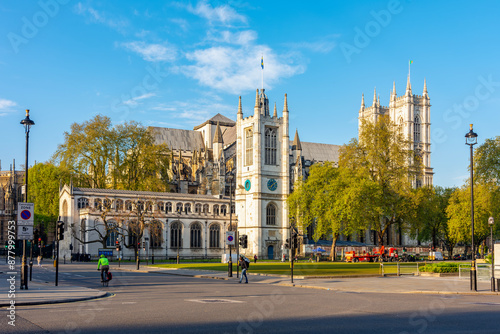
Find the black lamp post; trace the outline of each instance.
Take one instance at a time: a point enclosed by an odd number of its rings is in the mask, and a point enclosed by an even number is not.
[[[230,210],[229,208],[230,214],[229,231],[232,231],[232,186],[233,178],[232,171],[228,177],[230,184]],[[233,271],[232,254],[231,245],[229,245],[229,252],[228,271],[228,277],[233,277]],[[238,258],[237,261],[239,260]]]
[[[28,152],[29,134],[31,126],[35,124],[29,117],[29,111],[27,108],[26,113],[26,117],[20,123],[25,127],[26,139],[25,162],[25,202],[28,203]],[[26,261],[26,240],[23,240],[23,251],[21,273],[21,284],[20,288],[28,290],[28,278],[27,280],[28,269]]]
[[[494,218],[492,217],[490,217],[488,221],[489,227],[490,225],[491,237],[491,291],[495,292],[495,286],[494,267],[494,245],[493,234]]]
[[[471,246],[472,250],[471,273],[470,289],[477,292],[477,276],[475,262],[474,236],[474,199],[473,188],[474,184],[473,175],[473,147],[477,142],[477,134],[473,130],[473,124],[470,124],[470,130],[465,136],[466,140],[465,144],[470,146],[470,173],[471,195]]]

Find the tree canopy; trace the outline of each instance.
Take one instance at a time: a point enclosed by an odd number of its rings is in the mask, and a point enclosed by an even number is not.
[[[124,123],[113,127],[110,118],[98,114],[92,119],[81,124],[73,123],[70,132],[64,132],[65,141],[58,148],[53,157],[53,161],[60,166],[72,172],[75,178],[75,183],[82,187],[95,188],[108,188],[134,190],[165,191],[168,178],[167,172],[169,164],[169,151],[165,144],[155,144],[152,133],[135,121]]]

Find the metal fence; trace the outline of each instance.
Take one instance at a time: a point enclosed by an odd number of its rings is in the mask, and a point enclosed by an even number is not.
[[[385,263],[381,262],[380,265],[380,273],[382,276],[389,275],[395,275],[399,276],[404,275],[419,275],[419,267],[418,263],[399,263],[401,262],[393,263]]]
[[[491,279],[491,264],[480,263],[480,264],[476,263],[476,274],[478,280],[483,280],[487,281]],[[460,264],[459,267],[459,278],[464,279],[470,279],[470,275],[471,265],[469,264]],[[500,266],[496,265],[494,269],[495,273],[494,274],[495,277],[500,278]]]

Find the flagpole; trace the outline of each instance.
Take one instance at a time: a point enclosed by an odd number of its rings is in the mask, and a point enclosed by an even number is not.
[[[263,60],[263,56],[262,54],[261,62],[261,66],[262,82],[262,91],[264,88],[264,69]]]

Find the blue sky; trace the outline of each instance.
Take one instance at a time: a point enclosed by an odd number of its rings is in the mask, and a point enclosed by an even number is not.
[[[394,80],[398,96],[404,93],[408,71],[408,61],[412,59],[411,78],[413,94],[422,94],[423,82],[426,77],[431,104],[432,166],[435,172],[434,185],[459,187],[468,175],[468,149],[463,138],[472,122],[480,142],[499,135],[500,113],[500,72],[498,62],[500,51],[500,2],[412,1],[267,1],[203,1],[181,2],[155,1],[98,1],[42,0],[38,1],[0,1],[0,130],[2,170],[7,170],[14,158],[18,169],[24,162],[25,134],[20,124],[26,108],[31,109],[31,117],[36,123],[30,133],[30,163],[49,160],[73,122],[83,122],[98,114],[108,115],[115,124],[133,119],[145,125],[189,129],[218,113],[235,119],[238,97],[242,96],[244,114],[252,114],[256,88],[261,88],[260,57],[264,56],[264,85],[270,101],[282,109],[284,94],[288,94],[291,134],[297,128],[302,141],[336,144],[344,144],[357,135],[357,117],[363,92],[370,106],[375,86],[383,104],[387,105]]]

